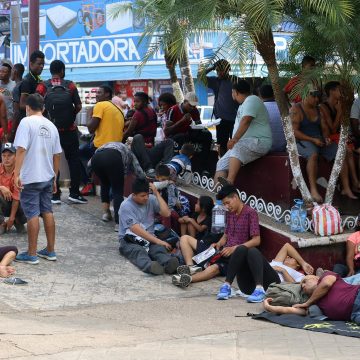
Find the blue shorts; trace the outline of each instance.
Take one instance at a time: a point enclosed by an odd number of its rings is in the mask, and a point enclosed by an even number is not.
[[[46,213],[52,213],[52,205],[51,201],[53,193],[53,184],[54,180],[49,180],[51,181],[37,183],[25,184],[20,196],[20,200],[23,211],[27,219],[28,220],[41,214]]]
[[[304,158],[308,159],[315,153],[324,157],[327,161],[330,161],[334,160],[337,152],[338,147],[336,143],[332,143],[326,146],[320,147],[317,146],[311,142],[307,141],[298,141],[297,144],[297,148],[300,156],[304,157]]]

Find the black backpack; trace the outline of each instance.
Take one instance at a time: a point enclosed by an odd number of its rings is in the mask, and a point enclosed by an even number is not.
[[[72,94],[69,88],[71,81],[63,80],[61,81],[61,85],[52,85],[51,80],[47,80],[45,84],[47,91],[45,98],[45,108],[47,112],[49,119],[54,123],[57,128],[62,129],[68,129],[72,126],[74,122],[76,117],[74,109],[73,99]]]

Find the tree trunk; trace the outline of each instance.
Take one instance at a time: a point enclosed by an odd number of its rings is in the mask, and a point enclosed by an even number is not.
[[[185,93],[190,92],[195,92],[195,88],[191,70],[188,54],[188,47],[186,43],[182,52],[181,56],[179,59],[180,72],[181,72],[182,79],[184,90]]]
[[[165,49],[165,60],[166,66],[169,72],[171,84],[173,89],[173,93],[178,103],[182,103],[184,99],[183,93],[176,73],[176,69],[177,59],[169,55],[169,54]]]
[[[337,153],[335,159],[334,163],[329,180],[326,193],[325,199],[325,203],[330,204],[332,203],[336,186],[338,179],[340,173],[346,156],[346,147],[349,131],[350,110],[354,99],[353,91],[353,87],[347,82],[342,82],[341,84],[343,96],[341,100],[341,105],[343,110],[344,118],[341,128],[340,136]]]
[[[274,92],[275,98],[280,110],[283,126],[283,128],[287,144],[287,152],[288,150],[290,164],[294,178],[303,198],[306,203],[312,203],[313,200],[303,176],[300,165],[298,152],[296,142],[290,117],[288,115],[288,108],[287,101],[280,85],[278,68],[277,66],[275,54],[275,44],[273,38],[272,32],[268,33],[253,39],[257,49],[267,65],[269,75]]]

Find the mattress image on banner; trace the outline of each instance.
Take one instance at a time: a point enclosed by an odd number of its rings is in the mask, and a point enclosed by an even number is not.
[[[76,24],[77,20],[77,13],[74,11],[62,5],[58,5],[54,7],[47,10],[47,16],[52,27],[57,37],[59,37],[69,30],[72,26]]]

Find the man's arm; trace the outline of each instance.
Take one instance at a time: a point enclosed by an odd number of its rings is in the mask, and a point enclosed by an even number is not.
[[[235,134],[232,138],[228,143],[228,148],[231,149],[232,149],[234,145],[238,142],[248,129],[250,125],[253,118],[252,116],[245,116],[243,117],[242,118],[240,124]]]
[[[294,307],[301,308],[307,308],[311,305],[314,304],[328,293],[331,288],[336,281],[336,276],[332,275],[326,275],[321,281],[316,288],[311,296],[306,302],[302,304],[298,304],[294,305]]]
[[[22,167],[24,160],[26,152],[26,149],[21,147],[18,147],[16,151],[16,156],[14,174],[15,182],[15,186],[20,189],[22,187],[19,176],[20,176],[20,171]]]
[[[265,310],[272,313],[279,314],[294,314],[301,315],[305,316],[307,312],[305,309],[292,307],[278,306],[271,305],[272,299],[270,298],[266,298],[263,303],[264,307]]]
[[[283,245],[283,246],[279,251],[276,256],[274,260],[278,262],[282,262],[283,263],[287,256],[294,258],[300,265],[304,271],[308,274],[313,274],[314,269],[307,263],[304,260],[298,252],[291,244],[287,243]]]
[[[346,264],[349,270],[347,276],[351,276],[355,274],[354,266],[355,248],[355,244],[352,242],[348,240],[347,242],[346,240]]]
[[[99,126],[101,119],[96,117],[91,117],[87,124],[88,129],[91,134],[95,133],[96,130]]]
[[[26,102],[29,95],[30,94],[25,93],[21,93],[19,106],[21,111],[22,110],[25,111],[26,109]]]
[[[152,183],[149,184],[150,188],[159,203],[160,209],[159,214],[164,217],[169,217],[171,214],[171,212],[167,204],[163,198],[161,196],[159,192],[156,188]]]
[[[180,120],[175,123],[174,123],[171,125],[169,125],[164,128],[164,132],[166,136],[169,136],[175,133],[176,133],[177,129],[181,127],[185,124],[190,125],[192,121],[192,118],[190,114],[188,113],[186,113]],[[168,120],[171,122],[171,119]]]
[[[55,175],[56,176],[57,176],[59,172],[60,164],[61,154],[54,154],[53,157],[53,167]]]
[[[331,129],[328,125],[327,121],[326,120],[326,115],[324,114],[324,110],[320,108],[321,124],[322,134],[326,142],[330,142],[329,135],[330,137],[330,129]]]
[[[171,245],[166,242],[159,239],[158,238],[147,231],[139,224],[135,224],[130,227],[130,231],[137,235],[138,236],[150,242],[150,243],[164,246],[169,249],[171,249]]]

